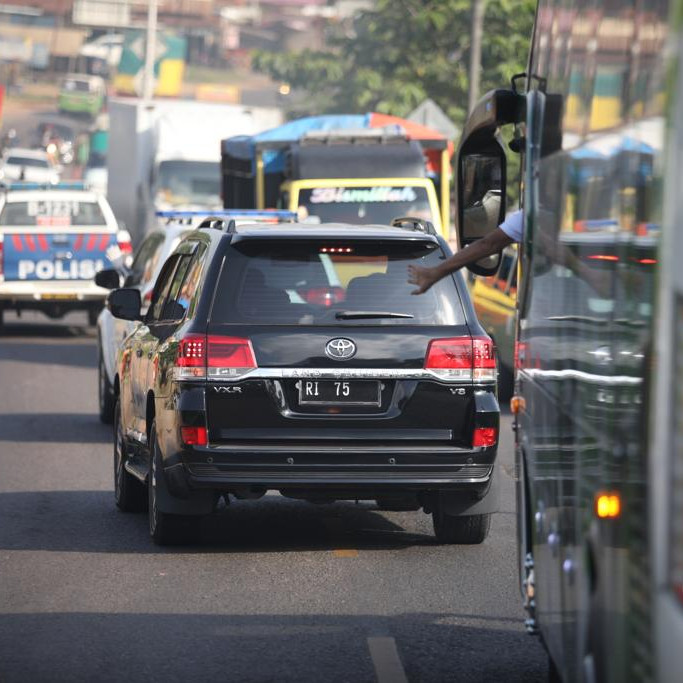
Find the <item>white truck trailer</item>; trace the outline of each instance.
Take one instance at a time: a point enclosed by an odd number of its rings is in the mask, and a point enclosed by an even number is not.
[[[171,100],[156,100],[151,103],[136,99],[114,99],[109,101],[110,129],[109,135],[107,197],[118,220],[124,223],[137,244],[155,220],[155,211],[174,209],[215,209],[223,207],[220,195],[221,177],[220,173],[221,140],[228,136],[254,134],[278,125],[282,122],[282,112],[276,108]]]

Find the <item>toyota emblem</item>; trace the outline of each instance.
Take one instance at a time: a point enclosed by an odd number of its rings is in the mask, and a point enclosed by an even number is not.
[[[331,340],[326,344],[325,351],[327,356],[335,360],[347,360],[354,356],[356,353],[357,348],[354,342],[345,338],[336,338]]]

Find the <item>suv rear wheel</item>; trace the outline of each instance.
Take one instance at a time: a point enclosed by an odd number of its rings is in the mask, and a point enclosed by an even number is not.
[[[490,528],[491,514],[483,514],[464,516],[450,516],[438,508],[432,512],[433,527],[438,542],[445,544],[480,544],[487,538]]]
[[[148,499],[149,527],[150,535],[156,545],[178,545],[189,544],[195,541],[199,532],[200,516],[176,515],[161,511],[158,506],[158,477],[162,476],[160,472],[161,466],[161,456],[156,437],[156,423],[153,421],[150,432],[151,445],[150,452],[150,469],[148,479]]]
[[[143,512],[147,503],[144,486],[125,469],[125,442],[123,436],[123,429],[121,423],[120,402],[117,400],[114,415],[114,473],[116,505],[124,512]]]

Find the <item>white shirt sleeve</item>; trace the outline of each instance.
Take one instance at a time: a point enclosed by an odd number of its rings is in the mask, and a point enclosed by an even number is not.
[[[515,242],[519,243],[522,241],[523,233],[523,213],[521,209],[507,215],[505,220],[499,226],[502,231]]]

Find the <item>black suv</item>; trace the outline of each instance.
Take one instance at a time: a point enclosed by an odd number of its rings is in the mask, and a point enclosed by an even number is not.
[[[283,224],[241,226],[219,219],[209,219],[184,239],[165,264],[156,283],[147,315],[120,348],[115,385],[115,496],[120,509],[133,511],[149,507],[150,535],[159,544],[191,541],[200,517],[212,511],[219,497],[256,498],[271,488],[285,496],[319,503],[340,500],[376,500],[382,510],[419,510],[431,513],[437,538],[446,543],[481,543],[487,536],[494,503],[493,480],[499,425],[494,347],[477,321],[461,275],[445,278],[423,295],[413,297],[407,279],[409,264],[434,265],[449,255],[448,245],[425,224],[411,219],[389,226]],[[116,317],[140,321],[140,295],[138,289],[119,289],[109,294],[108,307]]]

